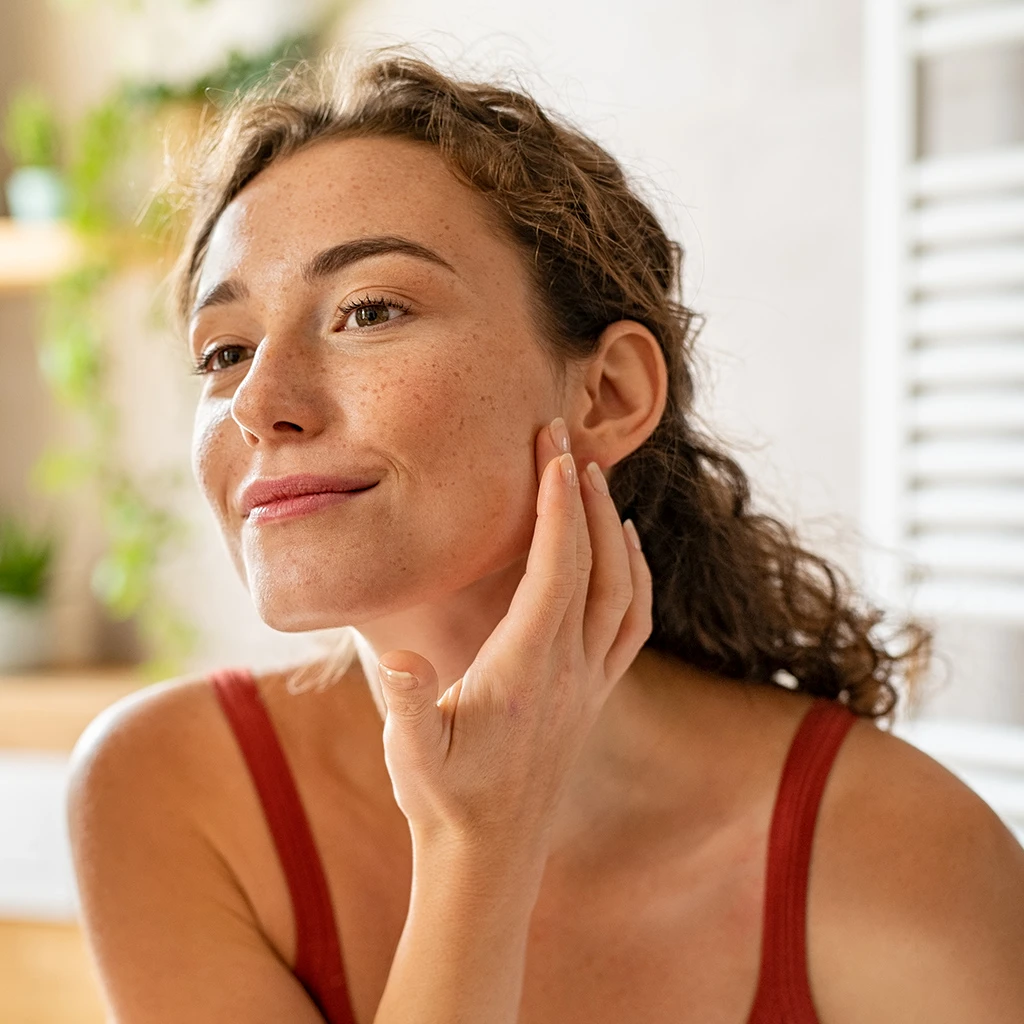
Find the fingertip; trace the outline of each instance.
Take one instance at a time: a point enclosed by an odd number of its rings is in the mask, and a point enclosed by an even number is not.
[[[571,453],[566,452],[558,457],[559,469],[563,482],[571,489],[577,489],[578,479],[577,472],[574,459]]]
[[[624,521],[623,526],[627,539],[634,550],[642,554],[642,547],[638,533],[632,520],[628,518]]]

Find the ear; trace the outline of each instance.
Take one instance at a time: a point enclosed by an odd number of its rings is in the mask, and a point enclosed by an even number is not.
[[[611,467],[640,446],[653,432],[660,421],[666,405],[668,384],[666,363],[660,344],[650,330],[636,321],[620,320],[606,327],[600,336],[598,352],[579,366],[580,371],[566,406],[572,411],[567,419],[573,451],[580,465],[593,459],[603,470]]]

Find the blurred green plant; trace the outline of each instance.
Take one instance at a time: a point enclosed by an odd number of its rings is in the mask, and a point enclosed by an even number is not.
[[[3,142],[6,151],[16,167],[55,167],[59,159],[59,128],[53,106],[44,94],[38,88],[27,86],[15,92],[7,107],[4,119]]]
[[[161,595],[155,576],[169,545],[183,536],[185,527],[165,505],[154,502],[148,494],[168,494],[175,481],[149,481],[147,485],[131,478],[121,466],[116,442],[119,428],[116,407],[107,389],[106,302],[109,286],[129,267],[163,268],[181,234],[174,203],[164,194],[137,195],[130,186],[138,168],[151,165],[155,142],[153,127],[174,106],[219,106],[250,85],[287,72],[290,62],[313,55],[331,20],[327,17],[310,31],[283,39],[265,52],[249,56],[232,50],[219,68],[183,85],[124,83],[84,115],[73,134],[67,166],[70,222],[82,241],[85,256],[78,266],[51,286],[39,359],[44,375],[62,403],[82,417],[89,426],[75,445],[47,450],[32,471],[35,484],[50,493],[72,492],[92,486],[99,496],[107,545],[92,574],[92,588],[114,619],[134,619],[149,657],[142,672],[153,679],[178,673],[183,660],[194,647],[197,632],[188,620]]]
[[[34,535],[9,515],[2,515],[0,519],[0,595],[34,603],[42,601],[47,591],[49,574],[54,554],[55,541],[49,533]]]

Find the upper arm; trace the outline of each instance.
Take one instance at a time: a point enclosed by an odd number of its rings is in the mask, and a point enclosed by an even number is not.
[[[323,1018],[298,981],[263,937],[243,890],[204,830],[202,784],[198,785],[195,754],[203,739],[186,684],[155,687],[117,703],[87,729],[73,752],[67,809],[69,830],[85,935],[99,971],[112,1022],[119,1024],[224,1024],[323,1024]]]
[[[823,1024],[869,1024],[882,1020],[896,1024],[956,1024],[966,1021],[1013,1024],[1024,1021],[1024,849],[993,811],[980,798],[934,760],[891,736],[876,734],[851,751],[846,778],[862,777],[861,788],[850,784],[821,818],[828,831],[822,836],[818,894],[825,905],[817,910],[818,936],[811,931],[808,942],[818,969],[812,980]],[[808,918],[813,927],[816,913],[812,904]]]

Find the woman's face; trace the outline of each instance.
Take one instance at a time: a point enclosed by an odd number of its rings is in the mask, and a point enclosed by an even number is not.
[[[361,624],[444,596],[487,577],[520,574],[535,523],[534,439],[538,430],[562,411],[560,388],[531,319],[531,287],[517,251],[492,227],[484,199],[454,178],[431,147],[397,139],[351,139],[321,142],[266,169],[229,204],[213,231],[197,290],[199,311],[190,322],[192,356],[207,362],[193,440],[193,471],[219,521],[229,549],[263,619],[277,630],[294,631]],[[296,514],[275,516],[270,505],[246,515],[241,493],[249,483],[302,474],[378,481],[371,489]]]

